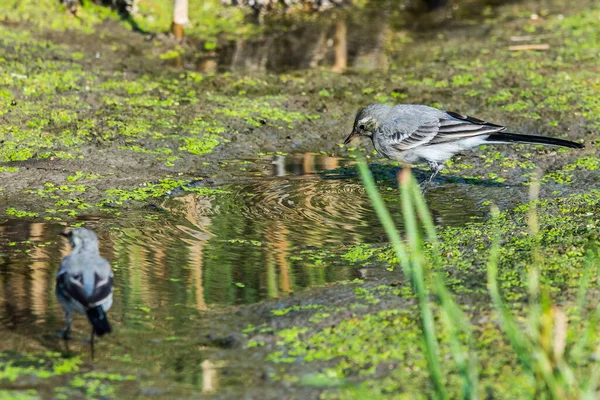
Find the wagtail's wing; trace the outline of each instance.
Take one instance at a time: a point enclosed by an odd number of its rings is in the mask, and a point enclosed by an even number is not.
[[[465,138],[483,135],[489,135],[496,132],[503,131],[507,128],[506,127],[454,112],[445,112],[445,118],[440,118],[439,121],[440,125],[438,134],[432,139],[431,143],[434,144],[458,140]]]
[[[112,297],[113,289],[113,273],[108,262],[104,259],[100,257],[100,262],[94,273],[94,290],[92,295],[89,300],[90,304],[94,306],[100,305]]]
[[[424,145],[441,143],[459,140],[465,138],[484,135],[489,135],[493,133],[505,130],[505,127],[453,112],[447,112],[440,115],[424,115],[414,118],[401,117],[384,124],[379,129],[379,133],[386,142],[389,145],[400,151],[406,151]]]
[[[400,151],[405,151],[428,143],[438,134],[440,125],[439,119],[434,117],[422,118],[416,118],[412,115],[406,115],[395,119],[385,123],[380,126],[377,133],[378,140],[382,141],[385,146],[390,146]]]
[[[112,295],[113,289],[113,275],[107,261],[100,257],[94,257],[87,261],[79,257],[74,258],[70,257],[66,257],[61,264],[59,272],[56,278],[56,289],[58,294],[64,298],[80,303],[85,308],[94,307],[103,303],[109,299]],[[90,263],[82,268],[78,268],[72,263],[81,263],[85,262]]]

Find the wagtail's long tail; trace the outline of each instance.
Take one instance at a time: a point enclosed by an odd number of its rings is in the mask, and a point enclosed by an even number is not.
[[[492,133],[486,140],[489,142],[498,143],[523,143],[538,144],[553,145],[574,148],[584,148],[584,145],[582,144],[567,140],[543,136],[508,133],[503,132]]]

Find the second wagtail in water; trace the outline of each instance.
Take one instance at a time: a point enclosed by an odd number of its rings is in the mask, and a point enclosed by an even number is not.
[[[454,112],[446,111],[423,105],[401,105],[391,106],[384,104],[371,104],[360,110],[355,119],[352,133],[345,139],[345,145],[358,136],[367,136],[371,139],[376,150],[387,158],[409,164],[427,163],[433,171],[426,183],[428,185],[443,167],[443,163],[458,153],[485,144],[524,143],[553,145],[574,148],[584,148],[582,144],[571,141],[542,136],[518,134],[506,132],[506,127]]]
[[[70,339],[72,313],[86,314],[92,326],[91,341],[92,360],[94,356],[94,335],[102,336],[112,331],[106,313],[111,307],[113,300],[113,273],[107,260],[100,256],[98,239],[94,231],[84,228],[71,229],[61,234],[68,239],[72,247],[72,253],[63,258],[56,279],[56,295],[65,313],[66,321],[66,328],[63,333],[64,340]]]

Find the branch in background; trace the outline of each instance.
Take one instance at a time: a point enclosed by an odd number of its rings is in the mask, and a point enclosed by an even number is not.
[[[173,13],[173,20],[171,30],[176,39],[180,41],[183,40],[184,30],[184,25],[189,24],[188,9],[188,0],[174,0]]]
[[[528,45],[519,45],[509,46],[509,50],[512,51],[529,51],[533,50],[534,51],[547,50],[551,47],[547,44],[530,44]]]
[[[334,41],[335,51],[335,63],[333,67],[333,71],[340,73],[347,69],[347,58],[348,54],[347,43],[347,28],[345,20],[340,17],[339,16],[336,22]]]

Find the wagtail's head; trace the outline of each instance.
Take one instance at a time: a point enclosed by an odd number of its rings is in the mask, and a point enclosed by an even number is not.
[[[384,123],[389,113],[391,107],[385,104],[370,104],[359,111],[355,118],[352,133],[348,136],[344,142],[344,144],[348,144],[355,138],[359,136],[364,136],[372,138],[373,134],[383,122]]]
[[[73,253],[84,249],[89,250],[98,250],[98,238],[96,234],[92,231],[88,229],[84,228],[78,228],[72,229],[68,228],[60,234],[67,238],[73,249]]]

